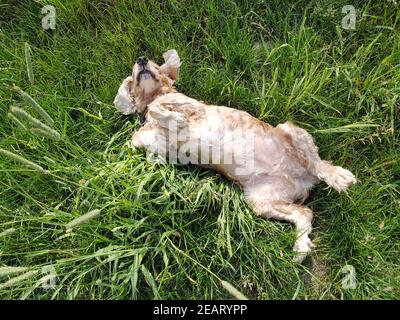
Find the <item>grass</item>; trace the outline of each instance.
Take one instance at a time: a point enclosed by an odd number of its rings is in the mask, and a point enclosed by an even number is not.
[[[349,1],[212,1],[10,1],[0,5],[0,292],[1,299],[228,299],[245,296],[252,299],[400,299],[400,187],[399,125],[400,69],[399,5],[394,1],[351,1],[357,10],[356,30],[341,29],[342,8]],[[136,57],[142,54],[160,61],[162,51],[176,48],[183,62],[177,90],[200,100],[245,110],[274,126],[289,119],[310,131],[319,145],[321,157],[352,170],[362,182],[341,196],[321,184],[314,188],[307,203],[315,213],[313,237],[317,247],[308,266],[298,266],[291,261],[295,230],[291,225],[256,217],[234,185],[217,174],[196,168],[148,161],[143,153],[129,147],[128,142],[133,132],[139,128],[138,118],[121,116],[111,104],[122,79],[127,76]],[[40,10],[46,3],[56,6],[56,30],[42,30]],[[341,271],[348,264],[355,268],[356,289],[347,289],[341,284],[346,275]],[[47,269],[57,273],[55,286],[49,289],[41,285],[50,279]]]

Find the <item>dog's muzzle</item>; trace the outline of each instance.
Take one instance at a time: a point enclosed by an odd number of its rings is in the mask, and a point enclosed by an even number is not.
[[[136,62],[138,65],[143,66],[147,65],[148,61],[149,60],[145,57],[142,56],[138,58]]]

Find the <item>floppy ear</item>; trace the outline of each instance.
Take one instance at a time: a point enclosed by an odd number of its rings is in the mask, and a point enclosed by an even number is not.
[[[177,80],[181,63],[177,51],[174,49],[167,51],[163,53],[163,57],[165,61],[165,63],[160,67],[162,72],[175,82]]]
[[[122,83],[114,100],[114,104],[115,106],[122,114],[127,115],[132,114],[136,111],[136,107],[135,102],[131,95],[131,87],[133,83],[133,78],[129,75]]]

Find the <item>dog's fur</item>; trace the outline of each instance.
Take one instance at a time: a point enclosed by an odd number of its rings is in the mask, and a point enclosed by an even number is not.
[[[302,205],[313,185],[322,180],[339,192],[345,191],[348,187],[356,182],[354,175],[348,170],[320,159],[317,148],[311,135],[304,130],[289,122],[273,127],[253,117],[248,113],[227,107],[208,105],[177,92],[173,86],[178,76],[180,64],[180,58],[174,49],[163,54],[165,63],[159,66],[151,60],[145,66],[134,64],[132,75],[124,80],[114,101],[115,106],[124,114],[130,114],[136,112],[143,113],[147,110],[146,118],[147,123],[134,134],[132,140],[134,146],[171,158],[171,143],[169,139],[172,122],[175,130],[185,138],[178,138],[173,148],[178,154],[190,149],[195,142],[202,141],[199,151],[189,155],[189,162],[195,163],[204,153],[211,163],[199,165],[218,171],[241,186],[249,203],[257,214],[267,218],[273,218],[294,223],[298,231],[298,236],[294,246],[295,261],[302,262],[313,246],[309,237],[313,215],[310,209]],[[216,148],[234,156],[235,161],[225,164],[209,157],[209,147]],[[242,174],[238,174],[239,165],[237,159],[252,161],[252,171]],[[226,136],[235,137],[235,141],[227,140]],[[185,144],[186,150],[178,150]],[[252,138],[253,144],[248,143]]]

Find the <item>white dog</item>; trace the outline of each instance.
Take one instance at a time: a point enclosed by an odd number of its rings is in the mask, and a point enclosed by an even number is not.
[[[302,262],[313,246],[309,237],[313,215],[310,209],[302,205],[313,185],[322,180],[339,192],[343,191],[356,182],[354,175],[348,170],[320,159],[317,148],[311,135],[304,130],[289,122],[274,127],[263,122],[242,111],[220,106],[208,105],[177,92],[173,86],[178,76],[180,64],[179,56],[175,50],[169,50],[163,54],[165,63],[161,66],[141,56],[135,63],[132,75],[124,80],[114,101],[115,106],[125,115],[137,112],[145,115],[146,123],[133,135],[132,142],[135,147],[143,148],[152,153],[157,153],[173,162],[192,163],[218,171],[241,186],[249,203],[257,214],[265,217],[288,221],[294,224],[299,232],[294,247],[295,261]]]

